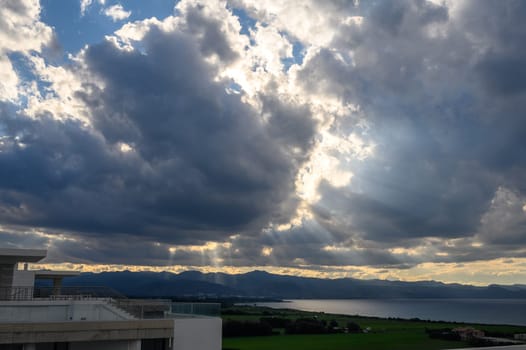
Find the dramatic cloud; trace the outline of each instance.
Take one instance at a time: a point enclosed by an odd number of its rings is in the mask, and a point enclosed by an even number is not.
[[[174,11],[145,19],[131,4],[106,4],[100,13],[116,21],[134,19],[61,59],[48,53],[61,45],[52,30],[54,23],[42,23],[38,1],[7,2],[1,7],[0,62],[0,233],[9,246],[44,245],[50,248],[50,261],[105,264],[250,267],[260,266],[411,279],[408,271],[425,278],[434,264],[478,264],[488,258],[498,262],[503,269],[508,258],[517,267],[526,256],[526,144],[524,140],[526,97],[525,3],[521,1],[321,1],[234,0],[222,2],[184,0],[175,4]],[[83,16],[93,1],[80,2]],[[456,266],[449,278],[465,275]]]

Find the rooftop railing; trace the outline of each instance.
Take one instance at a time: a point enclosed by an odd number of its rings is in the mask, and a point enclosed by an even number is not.
[[[126,312],[136,318],[145,319],[161,318],[165,318],[166,314],[170,312],[170,307],[171,301],[164,299],[110,299],[110,304]]]
[[[82,296],[88,298],[126,298],[126,296],[119,292],[109,287],[101,286],[64,286],[59,288],[53,287],[35,287],[34,290],[33,297],[36,298],[65,299],[69,297]]]
[[[159,318],[168,318],[177,317],[183,315],[219,316],[221,309],[220,303],[182,302],[173,302],[168,299],[129,299],[119,292],[107,287],[93,286],[68,286],[66,287],[20,287],[0,288],[0,300],[18,301],[41,300],[73,300],[106,299],[109,303],[136,318],[144,319]]]
[[[176,302],[171,304],[171,313],[176,314],[204,315],[205,316],[220,316],[221,308],[221,303],[203,303],[199,302],[195,303],[189,302]]]
[[[96,286],[69,286],[60,288],[54,287],[0,287],[0,300],[16,300],[21,301],[25,300],[44,299],[62,300],[73,299],[100,298],[126,298],[124,295],[108,287]]]
[[[220,316],[221,303],[202,303],[180,302],[175,302],[175,303],[168,299],[111,299],[111,304],[125,311],[135,317],[143,319],[152,318],[170,318],[183,315],[194,316]]]
[[[33,299],[34,291],[34,287],[0,287],[0,300],[29,300]]]

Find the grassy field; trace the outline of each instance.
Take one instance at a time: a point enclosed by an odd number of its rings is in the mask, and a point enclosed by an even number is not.
[[[427,350],[460,348],[470,346],[466,342],[441,340],[429,338],[425,331],[426,328],[455,328],[467,325],[459,323],[433,322],[410,320],[388,319],[369,317],[338,315],[290,310],[278,310],[252,306],[237,307],[226,309],[222,316],[224,320],[257,321],[262,317],[277,317],[293,319],[304,317],[314,317],[328,321],[335,320],[342,328],[350,321],[357,323],[363,329],[369,328],[369,333],[346,334],[294,335],[282,335],[252,337],[223,338],[223,350],[349,350],[370,350],[423,349]],[[526,327],[491,325],[469,325],[482,330],[486,332],[515,333],[526,332]],[[283,333],[283,329],[275,329],[275,331]]]
[[[467,346],[462,342],[458,342],[429,339],[424,332],[413,332],[405,331],[380,334],[368,333],[370,334],[338,334],[316,335],[282,335],[266,337],[226,338],[223,339],[223,349],[250,350],[301,350],[322,350],[329,349],[334,350],[363,349],[372,350],[395,349],[419,350],[424,349],[428,350],[457,348]]]

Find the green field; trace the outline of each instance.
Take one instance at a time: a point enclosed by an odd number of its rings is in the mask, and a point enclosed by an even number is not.
[[[300,350],[318,350],[329,349],[336,350],[359,349],[377,350],[386,349],[396,350],[397,349],[412,349],[419,350],[424,348],[430,350],[464,347],[467,345],[462,342],[457,342],[429,339],[424,332],[417,332],[405,331],[380,334],[339,334],[317,335],[284,335],[265,337],[229,338],[223,338],[223,349],[252,350],[292,350],[296,349]]]
[[[329,321],[334,320],[342,327],[350,321],[357,323],[363,329],[368,329],[369,333],[350,333],[307,335],[284,335],[282,329],[274,329],[282,335],[251,337],[223,338],[223,350],[349,350],[370,350],[423,349],[427,350],[469,347],[468,342],[442,340],[429,338],[425,331],[426,328],[454,328],[468,325],[459,323],[432,322],[413,320],[385,319],[380,318],[326,314],[322,313],[305,312],[294,310],[280,310],[248,306],[246,307],[236,307],[224,310],[223,320],[257,321],[262,317],[277,317],[295,319],[302,317],[315,317],[316,319]],[[490,325],[469,325],[486,332],[513,333],[526,332],[526,327]]]

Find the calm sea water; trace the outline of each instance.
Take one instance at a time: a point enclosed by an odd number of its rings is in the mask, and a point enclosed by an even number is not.
[[[276,302],[256,303],[256,305],[274,308],[283,308],[339,314],[385,317],[412,318],[418,318],[426,320],[438,320],[477,323],[496,324],[526,325],[526,300],[520,299],[353,299],[351,300],[288,300],[284,302]]]

